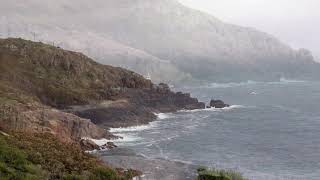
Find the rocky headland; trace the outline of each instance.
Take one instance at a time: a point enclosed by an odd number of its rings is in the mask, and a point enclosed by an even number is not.
[[[66,141],[78,139],[82,137],[100,138],[107,137],[111,134],[104,130],[110,127],[120,127],[144,124],[156,119],[154,112],[171,112],[183,109],[192,109],[205,108],[205,104],[200,102],[188,94],[172,92],[167,85],[163,84],[156,85],[133,72],[120,68],[99,64],[80,53],[62,50],[62,49],[44,44],[18,39],[0,39],[0,46],[0,114],[0,126],[3,131],[18,130],[37,132],[49,132]]]
[[[70,151],[78,151],[71,163],[86,163],[86,158],[78,158],[87,156],[84,151],[99,149],[112,149],[118,147],[112,143],[108,143],[100,147],[89,139],[108,139],[117,138],[109,132],[109,128],[135,126],[149,123],[157,118],[155,113],[175,112],[182,109],[191,110],[205,108],[205,104],[192,97],[188,93],[176,92],[171,91],[168,85],[162,83],[154,84],[137,73],[121,68],[100,64],[78,52],[67,51],[60,48],[38,42],[9,38],[11,39],[0,39],[0,127],[1,137],[6,141],[16,141],[14,148],[19,148],[24,150],[26,154],[36,152],[40,153],[42,161],[38,163],[37,158],[27,160],[37,165],[51,160],[61,166],[61,170],[52,172],[50,168],[44,169],[52,179],[58,179],[71,174],[66,167],[75,167],[63,158]],[[97,172],[98,174],[107,172],[112,174],[116,177],[124,177],[129,178],[140,173],[129,170],[113,170],[109,167]],[[100,162],[96,161],[85,169],[93,176],[98,176],[95,167],[103,166]],[[220,108],[228,106],[221,101],[212,102],[210,106]],[[61,159],[54,159],[55,154],[48,155],[52,153],[60,153]],[[67,143],[60,149],[59,143]],[[83,175],[81,170],[77,169],[78,174]],[[48,143],[48,148],[42,145]],[[3,134],[10,134],[6,138]],[[53,150],[58,145],[59,149]],[[87,158],[92,161],[92,156]]]

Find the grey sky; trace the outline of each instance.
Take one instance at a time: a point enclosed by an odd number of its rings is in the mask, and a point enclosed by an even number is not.
[[[319,47],[320,38],[319,34],[320,30],[320,0],[178,0],[182,3],[189,6],[209,13],[226,22],[244,26],[249,26],[274,35],[295,48],[306,48],[312,50],[315,56],[320,57],[320,45]]]

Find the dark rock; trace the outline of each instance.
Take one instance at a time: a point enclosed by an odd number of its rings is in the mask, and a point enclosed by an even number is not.
[[[122,127],[135,126],[139,125],[146,124],[156,119],[154,112],[162,113],[173,112],[185,109],[189,110],[200,109],[205,109],[205,103],[200,102],[195,98],[191,98],[189,93],[184,93],[180,92],[176,93],[171,91],[164,83],[162,85],[164,89],[160,90],[158,88],[142,89],[138,89],[128,88],[125,92],[121,92],[116,96],[113,97],[114,101],[109,101],[95,107],[81,109],[74,109],[73,113],[81,117],[89,119],[94,123],[100,126],[105,128],[112,127]]]
[[[226,104],[221,100],[211,100],[210,103],[210,107],[219,108],[223,108],[231,106],[227,104]]]
[[[113,149],[119,147],[112,142],[107,142],[107,143],[101,146],[100,148],[101,150],[108,149]]]
[[[96,143],[91,140],[87,139],[81,139],[79,143],[80,143],[81,148],[85,151],[88,151],[99,150],[100,148]]]

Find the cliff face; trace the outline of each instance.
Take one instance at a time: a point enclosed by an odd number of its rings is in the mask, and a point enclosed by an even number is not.
[[[73,140],[77,140],[83,137],[88,137],[97,138],[108,137],[108,133],[94,124],[88,119],[84,119],[76,116],[72,114],[62,112],[58,110],[46,107],[34,106],[26,105],[18,103],[16,104],[0,104],[0,129],[7,131],[20,131],[32,133],[48,133],[53,134],[61,140],[69,142]]]
[[[37,43],[20,39],[0,39],[0,129],[10,131],[49,132],[66,141],[74,140],[83,137],[90,137],[95,138],[110,137],[109,133],[96,125],[100,125],[104,128],[135,125],[151,122],[155,117],[154,112],[160,112],[175,111],[181,109],[187,109],[204,108],[204,104],[191,97],[180,93],[174,93],[164,84],[157,86],[150,81],[133,72],[120,68],[99,64],[79,53],[68,51],[41,43]]]

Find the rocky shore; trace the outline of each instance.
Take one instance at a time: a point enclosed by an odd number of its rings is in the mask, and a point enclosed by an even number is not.
[[[166,84],[155,85],[150,81],[135,73],[124,69],[99,64],[80,53],[68,51],[41,43],[37,43],[20,39],[1,39],[0,44],[0,92],[1,96],[0,107],[0,127],[4,130],[19,130],[35,132],[49,132],[55,134],[65,141],[75,140],[82,137],[101,138],[110,138],[111,134],[106,130],[111,127],[121,127],[134,126],[148,123],[156,118],[154,113],[165,112],[172,112],[183,109],[194,109],[205,108],[205,104],[200,102],[188,94],[172,92]]]
[[[164,180],[192,180],[196,179],[197,175],[197,170],[198,166],[186,163],[161,159],[149,159],[145,157],[137,155],[129,149],[118,148],[111,150],[107,151],[103,151],[99,154],[105,162],[112,166],[116,167],[120,167],[128,169],[137,169],[143,172],[139,179],[144,180],[144,179],[149,180],[155,180],[159,179]]]
[[[117,95],[113,97],[115,100],[105,101],[100,104],[85,108],[73,107],[69,111],[83,118],[91,119],[93,123],[101,127],[108,128],[112,127],[113,128],[121,127],[136,126],[146,124],[156,119],[155,113],[175,112],[179,110],[186,109],[190,110],[197,109],[205,109],[205,104],[199,101],[195,98],[191,98],[189,94],[185,94],[180,92],[176,93],[171,91],[167,86],[163,87],[164,83],[159,85],[154,85],[148,89],[120,89]]]
[[[18,131],[24,133],[49,133],[63,142],[74,143],[81,145],[83,150],[102,149],[91,141],[83,141],[83,138],[100,139],[104,138],[111,139],[116,137],[109,132],[109,128],[134,126],[146,124],[156,119],[155,113],[175,112],[179,110],[205,109],[205,104],[192,97],[188,93],[176,92],[171,91],[168,85],[161,83],[157,85],[133,72],[120,68],[99,64],[80,53],[68,51],[48,45],[19,39],[0,39],[0,130],[9,133]],[[221,101],[211,101],[210,106],[220,108],[228,106]],[[136,160],[151,166],[154,162],[132,157],[132,164]],[[109,149],[116,148],[114,144],[106,143],[105,148]],[[116,156],[109,156],[108,160],[116,159]],[[173,166],[168,164],[169,169]],[[121,165],[114,162],[116,166]],[[163,162],[159,164],[167,164]]]

